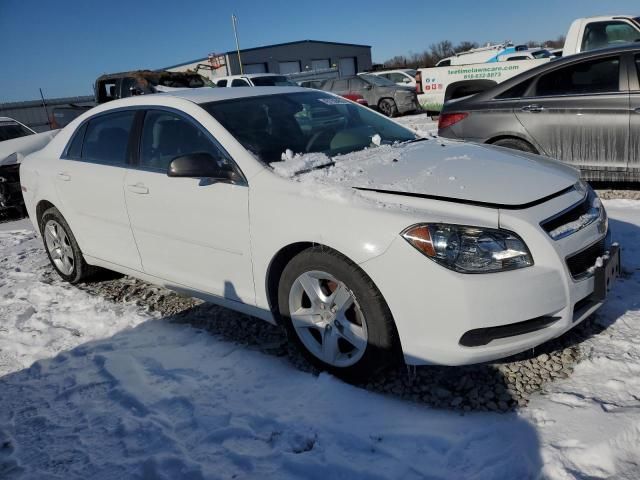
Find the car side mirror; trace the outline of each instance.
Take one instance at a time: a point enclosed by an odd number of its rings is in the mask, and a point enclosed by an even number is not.
[[[209,153],[200,152],[182,155],[174,158],[170,163],[167,174],[170,177],[210,178],[214,180],[234,182],[240,179],[235,170],[224,161],[217,159]]]
[[[404,77],[402,81],[404,83],[411,83],[411,80],[408,78]]]

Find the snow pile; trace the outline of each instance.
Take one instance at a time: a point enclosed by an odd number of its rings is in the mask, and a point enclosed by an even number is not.
[[[306,172],[325,165],[329,165],[333,163],[332,159],[322,153],[294,154],[291,150],[287,149],[282,155],[282,161],[278,162],[274,162],[270,164],[276,173],[284,177],[290,178],[299,173]]]
[[[407,115],[393,119],[396,122],[416,132],[419,136],[426,137],[433,137],[437,135],[438,129],[437,121],[434,121],[426,112],[425,114]]]
[[[613,478],[627,480],[640,478],[640,244],[640,202],[607,202],[611,228],[623,249],[623,263],[628,275],[617,282],[597,319],[603,330],[583,343],[588,355],[569,378],[549,385],[545,394],[532,397],[530,407],[511,414],[457,413],[432,409],[349,386],[325,374],[316,377],[296,370],[283,358],[266,355],[173,321],[174,317],[156,318],[129,304],[112,304],[63,283],[51,273],[39,242],[24,225],[5,224],[0,240],[0,349],[4,374],[0,379],[0,478],[215,478],[484,479],[536,479]]]

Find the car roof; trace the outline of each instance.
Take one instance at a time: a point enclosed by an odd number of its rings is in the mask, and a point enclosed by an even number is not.
[[[242,88],[217,88],[207,87],[191,89],[182,89],[164,93],[152,94],[155,96],[169,96],[181,98],[199,104],[241,98],[268,95],[291,93],[309,92],[309,89],[301,87],[295,87],[264,87]]]
[[[8,117],[0,116],[0,122],[9,122],[18,123],[15,119]]]
[[[254,73],[252,74],[239,74],[214,78],[214,81],[225,79],[247,78],[266,77],[280,77],[285,76],[281,74],[267,73]]]

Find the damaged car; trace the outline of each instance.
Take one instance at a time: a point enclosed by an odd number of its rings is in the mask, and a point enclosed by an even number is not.
[[[0,214],[11,212],[22,214],[26,213],[20,186],[19,173],[19,164],[24,156],[45,146],[57,132],[49,132],[38,134],[27,126],[9,117],[0,117]]]
[[[252,88],[183,90],[164,95],[139,96],[110,102],[80,116],[44,149],[29,156],[21,165],[22,188],[31,220],[42,237],[50,262],[61,277],[74,284],[105,267],[284,326],[290,339],[313,364],[349,380],[363,381],[393,363],[459,365],[488,361],[530,349],[575,327],[603,304],[620,268],[619,246],[612,242],[606,211],[596,193],[581,179],[577,170],[559,162],[528,153],[419,136],[377,112],[330,93],[295,87],[258,87]]]

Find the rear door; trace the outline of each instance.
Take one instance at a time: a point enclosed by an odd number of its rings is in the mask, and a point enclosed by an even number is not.
[[[632,64],[629,72],[630,94],[630,135],[629,160],[627,166],[630,169],[634,169],[636,175],[640,175],[640,54],[636,54],[630,61]]]
[[[128,148],[135,111],[127,110],[95,116],[77,130],[62,157],[58,162],[54,180],[59,197],[62,203],[61,210],[78,240],[82,253],[136,270],[141,270],[141,265],[126,210],[123,186],[128,158]]]
[[[184,154],[205,152],[222,161],[228,162],[238,169],[233,161],[206,129],[190,117],[175,111],[157,108],[146,111],[142,125],[137,160],[127,173],[125,182],[125,195],[132,228],[142,260],[144,272],[167,281],[174,285],[186,287],[244,303],[255,303],[250,253],[248,213],[248,185],[214,182],[205,178],[174,178],[166,175],[171,159]]]
[[[620,55],[609,55],[572,63],[542,74],[537,78],[528,93],[517,105],[515,111],[517,117],[542,153],[585,169],[625,168],[628,156],[629,136],[629,97],[626,67]]]

